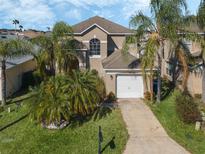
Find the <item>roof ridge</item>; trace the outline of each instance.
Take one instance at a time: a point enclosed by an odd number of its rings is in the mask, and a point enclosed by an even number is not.
[[[89,29],[93,26],[96,25],[105,30],[107,33],[112,34],[130,34],[133,32],[130,29],[124,26],[119,24],[120,23],[116,23],[110,20],[100,16],[94,16],[82,21],[82,22],[76,24],[72,26],[74,30],[74,33],[82,34],[85,31]]]

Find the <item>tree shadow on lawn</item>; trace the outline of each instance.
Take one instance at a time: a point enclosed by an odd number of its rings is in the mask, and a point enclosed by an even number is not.
[[[7,105],[10,105],[15,103],[18,107],[19,104],[20,106],[23,101],[28,99],[32,97],[33,95],[29,93],[29,90],[27,89],[21,89],[21,90],[15,93],[10,97],[7,99]]]
[[[27,117],[29,114],[27,114],[25,115],[10,123],[2,127],[0,127],[0,132],[14,125]]]
[[[85,116],[75,115],[75,116],[71,118],[71,122],[69,126],[68,124],[69,127],[73,128],[81,126],[85,123],[91,121],[91,120],[96,121],[100,119],[102,119],[106,117],[110,114],[111,114],[113,109],[115,109],[115,105],[113,103],[109,103],[109,104],[105,102],[101,104],[101,105],[96,108],[95,112],[89,115]]]

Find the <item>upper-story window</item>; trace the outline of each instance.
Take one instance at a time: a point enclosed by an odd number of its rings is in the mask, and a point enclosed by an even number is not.
[[[100,40],[99,40],[95,38],[93,39],[91,39],[90,42],[90,54],[91,56],[96,55],[100,55]]]

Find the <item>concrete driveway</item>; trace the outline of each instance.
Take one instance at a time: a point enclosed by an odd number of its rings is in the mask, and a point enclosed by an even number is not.
[[[169,137],[157,119],[149,108],[146,104],[144,104],[142,100],[130,99],[122,99],[120,100],[119,101],[119,106],[121,110],[125,123],[126,123],[129,135],[129,139],[125,149],[124,154],[188,154],[190,153],[183,148],[183,147],[178,144],[172,139]]]

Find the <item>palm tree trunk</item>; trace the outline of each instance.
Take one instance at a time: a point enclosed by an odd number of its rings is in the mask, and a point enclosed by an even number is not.
[[[2,63],[1,70],[1,90],[2,96],[1,94],[2,101],[2,105],[3,107],[6,103],[6,61],[3,59],[1,63]]]
[[[150,91],[151,97],[150,95],[151,99],[150,97],[151,101],[153,101],[153,74],[151,74],[150,77]]]
[[[202,82],[202,100],[205,104],[205,64],[203,64],[203,69]]]
[[[161,58],[159,54],[158,55],[158,76],[157,89],[157,102],[160,103],[161,99]]]

